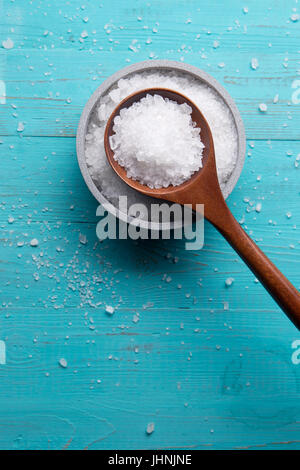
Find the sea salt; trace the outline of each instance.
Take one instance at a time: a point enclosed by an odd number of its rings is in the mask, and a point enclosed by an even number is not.
[[[163,70],[159,72],[153,71],[138,72],[121,79],[101,97],[88,125],[88,131],[86,135],[85,150],[85,155],[88,168],[93,181],[108,201],[114,205],[118,206],[119,196],[127,196],[128,206],[137,202],[142,203],[149,209],[152,200],[132,189],[117,176],[107,160],[104,148],[103,140],[106,123],[110,115],[118,104],[129,95],[143,89],[156,87],[168,88],[183,94],[189,98],[201,111],[208,122],[212,132],[214,144],[218,177],[222,191],[224,189],[227,181],[233,172],[238,157],[238,138],[237,131],[233,116],[228,106],[217,92],[201,80],[186,73]],[[140,217],[147,219],[149,213],[141,213]]]
[[[300,15],[296,13],[295,13],[291,15],[290,18],[293,22],[295,22],[299,21],[300,17]]]
[[[24,124],[21,122],[19,122],[17,127],[17,131],[19,132],[23,132],[25,127],[24,128]]]
[[[226,287],[230,287],[233,283],[234,282],[234,278],[230,277],[226,279],[225,282]]]
[[[66,368],[68,364],[67,363],[66,359],[62,358],[59,360],[59,364],[62,368]]]
[[[110,143],[116,161],[127,170],[127,176],[153,188],[157,188],[180,185],[191,177],[193,173],[202,168],[202,153],[204,146],[200,138],[200,129],[196,127],[191,118],[192,108],[185,103],[180,105],[174,101],[155,95],[148,95],[126,109],[121,110],[120,115],[114,119],[113,129],[115,133],[110,138]]]
[[[153,422],[149,422],[151,423],[148,423],[146,429],[146,433],[149,435],[153,433],[155,429],[155,424]]]
[[[12,49],[14,46],[14,42],[9,38],[7,39],[2,41],[2,47],[6,49]]]
[[[87,242],[87,238],[85,234],[79,233],[79,240],[81,244],[85,245]]]
[[[262,204],[261,203],[257,203],[255,207],[256,212],[259,212],[257,213],[261,212],[262,206]]]
[[[115,308],[109,305],[107,305],[105,309],[105,311],[106,313],[111,315],[114,314]]]
[[[259,63],[257,58],[252,58],[251,61],[251,67],[254,71],[255,70],[259,67]]]
[[[259,110],[262,112],[266,112],[267,110],[267,105],[264,103],[260,103],[259,106]]]

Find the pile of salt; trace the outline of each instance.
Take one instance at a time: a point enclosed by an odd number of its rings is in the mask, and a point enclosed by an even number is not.
[[[180,185],[191,177],[202,165],[202,153],[204,146],[200,138],[200,129],[193,122],[191,117],[192,109],[185,103],[180,105],[175,102],[157,95],[148,95],[128,108],[122,109],[119,115],[115,117],[113,125],[114,134],[110,137],[110,144],[113,151],[115,160],[126,169],[128,177],[138,181],[152,188],[157,188]]]

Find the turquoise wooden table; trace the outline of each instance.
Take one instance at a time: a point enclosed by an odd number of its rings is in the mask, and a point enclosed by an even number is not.
[[[126,65],[151,58],[180,60],[205,70],[221,82],[235,100],[246,126],[247,152],[243,174],[228,201],[233,212],[257,243],[299,289],[300,176],[300,7],[297,0],[228,1],[180,0],[86,0],[63,2],[3,0],[1,6],[0,44],[1,56],[0,153],[1,190],[0,203],[1,248],[0,379],[0,449],[300,449],[300,335],[230,247],[208,223],[205,227],[205,246],[200,252],[184,251],[184,241],[98,241],[95,232],[97,203],[85,186],[76,161],[75,134],[80,114],[87,99],[105,78]],[[113,316],[105,314],[106,303],[117,308]],[[230,288],[224,285],[228,276],[235,279]],[[146,433],[148,423],[154,423],[154,432]],[[268,105],[266,113],[258,110],[261,103]]]

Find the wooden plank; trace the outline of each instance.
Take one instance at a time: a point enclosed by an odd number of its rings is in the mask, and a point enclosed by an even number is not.
[[[9,37],[15,42],[11,50],[0,49],[0,77],[6,88],[6,103],[0,103],[0,297],[0,340],[6,344],[6,364],[0,364],[0,449],[133,449],[137,448],[208,449],[299,449],[299,366],[294,342],[300,335],[229,246],[209,224],[205,224],[205,246],[200,252],[186,251],[183,240],[137,241],[96,240],[96,202],[87,189],[77,166],[74,137],[80,115],[87,98],[104,79],[126,65],[153,57],[185,61],[207,71],[220,81],[235,99],[244,120],[248,139],[244,171],[227,203],[246,229],[284,273],[300,288],[299,255],[299,179],[300,105],[292,101],[293,83],[299,79],[299,22],[290,19],[298,11],[296,2],[264,0],[260,2],[177,0],[86,2],[5,2],[0,30],[0,43]],[[149,437],[145,432],[148,422],[155,422],[155,431]],[[258,106],[262,101],[269,106],[266,114],[259,113]],[[105,314],[105,305],[116,307],[114,315]],[[253,71],[250,59],[257,58],[260,66]],[[231,287],[224,286],[227,277],[235,278]],[[24,123],[24,131],[17,133],[18,122]],[[38,240],[37,248],[29,245],[33,237]],[[67,362],[65,369],[58,364],[63,357]]]
[[[41,67],[40,62],[40,51],[31,49],[28,58],[24,56],[23,52],[16,49],[9,51],[7,60],[9,75],[6,79],[7,95],[6,105],[1,106],[5,113],[0,113],[0,135],[16,135],[19,120],[26,125],[23,134],[29,136],[74,136],[84,104],[92,93],[103,80],[119,69],[131,63],[146,60],[150,54],[145,49],[134,54],[126,48],[115,53],[99,51],[96,56],[88,51],[73,50],[72,55],[73,59],[66,71],[65,66],[70,54],[68,50],[48,50]],[[295,51],[288,55],[290,61],[284,62],[285,53],[274,53],[272,50],[255,55],[247,50],[236,48],[232,50],[229,45],[228,49],[219,48],[215,51],[212,47],[208,59],[201,59],[201,51],[188,51],[182,56],[182,51],[170,50],[157,51],[156,57],[177,60],[184,58],[186,62],[203,69],[220,81],[235,100],[244,121],[247,137],[251,139],[300,139],[300,105],[292,102],[293,93],[298,90],[291,87],[297,83],[297,71],[299,64],[299,54]],[[251,70],[250,63],[253,55],[258,58],[260,65],[258,70]],[[263,102],[267,104],[269,110],[262,114],[257,107]],[[272,103],[277,94],[278,102]],[[226,64],[222,68],[217,64]],[[286,69],[282,64],[288,64]]]
[[[278,315],[271,315],[265,320],[262,312],[220,312],[215,316],[203,310],[200,321],[195,320],[194,312],[175,309],[163,310],[152,309],[141,311],[139,324],[132,323],[132,312],[120,308],[111,319],[99,309],[84,316],[85,309],[73,308],[63,311],[42,310],[38,307],[17,308],[2,321],[1,328],[8,347],[8,366],[1,369],[1,395],[10,397],[0,403],[1,441],[1,447],[28,448],[100,448],[110,449],[139,447],[148,448],[257,448],[297,448],[299,431],[298,398],[299,371],[291,362],[290,339],[294,331],[289,322],[282,323]],[[155,422],[155,431],[152,436],[146,436],[145,429],[148,422]],[[61,358],[66,358],[67,368],[61,368],[58,363]]]

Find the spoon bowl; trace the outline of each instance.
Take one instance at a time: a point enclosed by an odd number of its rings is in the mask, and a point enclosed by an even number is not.
[[[298,329],[300,329],[300,293],[267,257],[246,233],[233,216],[226,203],[219,185],[216,167],[213,139],[210,128],[204,116],[191,100],[183,95],[172,90],[161,88],[152,88],[142,90],[127,97],[115,108],[107,123],[104,136],[104,146],[109,163],[122,180],[130,186],[143,194],[181,204],[190,204],[195,211],[202,213],[204,204],[204,215],[220,232],[237,252],[269,292],[282,309],[288,316]],[[127,108],[147,95],[158,95],[181,104],[186,103],[192,108],[192,120],[200,130],[201,139],[204,144],[202,166],[189,180],[180,185],[153,189],[128,177],[125,169],[115,160],[113,151],[110,145],[110,137],[114,134],[113,127],[115,118],[123,108]]]
[[[151,88],[142,90],[127,97],[118,105],[110,116],[107,123],[104,136],[104,144],[106,155],[110,164],[119,177],[131,187],[146,195],[158,198],[173,200],[168,197],[172,192],[173,196],[177,191],[186,190],[195,184],[198,179],[204,177],[208,168],[207,164],[209,160],[212,167],[214,165],[216,173],[216,168],[214,154],[213,140],[210,128],[204,116],[192,101],[183,95],[172,90],[161,88]],[[204,145],[202,160],[202,166],[198,171],[194,173],[190,179],[178,186],[170,186],[166,188],[151,188],[138,182],[127,176],[126,169],[117,162],[114,157],[114,153],[110,145],[110,137],[114,135],[113,126],[115,117],[119,115],[121,110],[129,107],[134,103],[139,101],[148,94],[153,95],[158,95],[176,102],[179,104],[188,104],[192,110],[191,117],[193,121],[201,130],[201,139]]]

